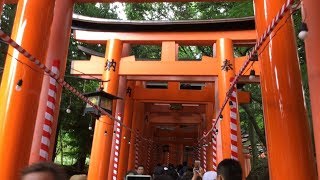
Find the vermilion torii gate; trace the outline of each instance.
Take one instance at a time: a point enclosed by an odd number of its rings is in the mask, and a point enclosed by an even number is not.
[[[301,81],[296,53],[295,41],[291,21],[282,20],[283,28],[270,41],[266,48],[259,57],[261,61],[261,82],[265,119],[270,171],[271,178],[278,179],[315,179],[316,176],[310,137],[308,131],[301,88]],[[0,172],[2,179],[17,179],[19,170],[28,164],[33,136],[35,121],[42,117],[36,115],[45,113],[41,99],[48,94],[44,89],[48,89],[48,78],[44,78],[42,74],[28,70],[8,56],[6,63],[0,91],[0,161],[1,167]],[[15,22],[12,34],[12,38],[48,66],[51,66],[54,60],[60,60],[60,72],[64,74],[66,55],[70,31],[73,1],[57,0],[19,0]],[[320,98],[316,93],[317,84],[319,84],[319,63],[316,59],[316,49],[319,45],[319,29],[318,20],[320,15],[316,8],[320,3],[307,0],[304,3],[304,9],[308,16],[306,20],[309,30],[309,36],[306,40],[310,85],[311,100],[313,111],[317,157],[319,157],[319,136],[317,131],[318,127],[319,115],[316,110]],[[255,5],[257,34],[259,38],[285,2],[281,1],[271,2],[264,0],[256,0]],[[109,39],[108,48],[106,52],[106,57],[119,61],[122,49],[122,40]],[[230,38],[224,39],[217,39],[217,48],[221,58],[228,54],[228,58],[233,59],[231,48],[232,42]],[[118,82],[108,82],[105,87],[107,92],[117,94]],[[33,66],[20,54],[11,47],[8,52],[17,58]],[[92,179],[100,173],[99,178],[105,179],[107,175],[105,168],[95,172],[97,173],[88,176]],[[23,78],[23,90],[19,92],[14,91],[15,82]],[[110,74],[104,73],[103,77],[113,76],[115,81],[119,73]],[[58,109],[56,105],[54,114],[57,116]],[[229,83],[227,79],[223,82],[225,86]],[[107,166],[101,166],[97,162],[99,169]],[[57,91],[58,98],[62,89]],[[55,133],[54,126],[51,133]],[[99,126],[103,131],[103,125]],[[100,142],[95,137],[95,141]],[[225,52],[226,48],[230,50]]]
[[[212,119],[216,113],[217,109],[212,107],[218,107],[222,104],[229,85],[230,78],[234,76],[234,72],[239,71],[246,57],[234,58],[233,51],[234,46],[239,45],[251,45],[255,40],[254,23],[253,18],[249,18],[212,21],[196,21],[198,22],[185,21],[161,23],[153,22],[120,22],[108,21],[101,19],[78,16],[74,16],[73,27],[73,34],[75,39],[84,42],[104,44],[110,39],[118,39],[124,43],[139,44],[161,44],[161,59],[158,61],[137,61],[134,56],[123,57],[119,63],[116,61],[116,68],[119,64],[119,75],[127,77],[128,81],[132,80],[137,81],[163,81],[168,82],[168,89],[159,90],[155,90],[138,87],[134,89],[133,98],[135,101],[142,102],[170,103],[174,102],[191,103],[206,103],[206,109],[204,112],[207,120],[202,131],[208,131],[212,126]],[[127,170],[126,164],[128,164],[128,169],[133,169],[136,148],[130,145],[129,162],[125,157],[129,154],[120,154],[119,165],[114,166],[113,150],[117,151],[115,147],[111,147],[112,137],[109,137],[109,143],[104,144],[107,148],[102,148],[101,144],[106,141],[104,139],[101,143],[99,138],[94,142],[92,150],[91,162],[98,162],[102,159],[106,159],[105,169],[109,169],[108,177],[116,170],[119,180]],[[192,45],[212,45],[216,41],[215,57],[209,57],[203,56],[201,61],[178,61],[178,47],[185,44]],[[92,56],[90,61],[73,61],[72,68],[77,70],[70,73],[82,76],[91,75],[99,77],[105,72],[106,62],[105,57],[100,57]],[[231,148],[230,129],[230,109],[228,107],[223,115],[225,120],[221,124],[221,137],[218,138],[218,162],[225,158],[230,158],[233,153],[238,154]],[[156,117],[150,116],[150,122],[158,124],[178,123],[185,124],[202,122],[193,119],[191,114],[189,120],[185,119],[178,121],[173,118],[170,122],[167,115],[162,118],[160,114],[156,114]],[[181,90],[179,82],[200,82],[205,82],[205,88],[201,91]],[[213,150],[209,145],[207,162],[209,171],[213,169]],[[89,176],[97,178],[101,176],[96,170],[97,163],[90,163]],[[134,125],[142,122],[137,119],[133,124],[133,129],[137,128],[139,132],[143,132],[143,126]],[[242,146],[239,142],[238,150],[239,152],[239,159],[243,165]],[[240,130],[235,133],[236,141],[241,142]],[[247,100],[243,100],[245,94],[242,92],[239,97],[239,102],[250,102]],[[249,70],[243,77],[242,83],[248,80]],[[171,153],[167,153],[166,158],[168,161],[175,156]],[[259,75],[259,65],[257,62],[253,67]],[[125,143],[121,143],[120,149],[126,148]],[[93,154],[98,154],[97,160],[93,160]],[[108,32],[99,32],[98,30],[108,29]],[[79,29],[89,29],[92,31],[77,30]],[[188,138],[186,132],[182,137]],[[90,29],[93,27],[99,27],[99,29]],[[131,143],[135,143],[133,138],[131,138]],[[173,142],[167,141],[167,144],[173,144]],[[144,111],[136,109],[135,112]],[[107,28],[112,26],[112,31]],[[125,87],[119,87],[119,89],[125,89]],[[183,142],[184,146],[189,142]],[[109,155],[109,149],[111,149],[111,155]],[[158,29],[163,30],[160,33]],[[84,75],[78,72],[84,72]],[[211,32],[207,30],[211,28]],[[139,155],[139,159],[143,157]],[[227,62],[231,64],[224,64]]]

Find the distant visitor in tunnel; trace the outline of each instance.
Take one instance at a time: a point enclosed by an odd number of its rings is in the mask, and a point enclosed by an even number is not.
[[[137,174],[139,175],[143,175],[144,173],[144,166],[143,165],[139,165],[137,169]]]

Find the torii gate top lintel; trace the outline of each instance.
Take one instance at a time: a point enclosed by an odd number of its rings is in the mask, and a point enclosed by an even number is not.
[[[124,75],[142,76],[147,75],[153,75],[164,76],[168,75],[179,76],[200,76],[214,76],[218,75],[219,63],[214,57],[203,57],[201,61],[192,63],[180,61],[176,58],[177,54],[177,47],[180,45],[208,45],[212,46],[216,41],[222,38],[226,38],[232,40],[233,46],[242,45],[252,46],[256,41],[255,22],[253,17],[226,19],[204,20],[162,21],[127,21],[96,18],[73,14],[73,19],[72,26],[74,38],[79,41],[89,43],[100,43],[104,44],[111,39],[120,39],[123,43],[134,44],[162,44],[161,61],[136,61],[134,56],[127,57],[123,57],[120,63],[120,67],[119,74]],[[73,68],[98,77],[102,74],[104,65],[104,58],[92,57],[91,61],[79,61],[73,60],[72,65]],[[245,61],[246,57],[236,58],[234,67],[237,72],[241,65]],[[259,63],[256,63],[254,68],[257,70],[257,74],[259,74]],[[82,75],[72,70],[70,74],[78,75]],[[248,70],[244,75],[249,75]],[[201,74],[199,71],[201,68]]]
[[[234,44],[239,45],[245,45],[252,46],[256,41],[255,22],[253,17],[226,19],[203,20],[165,21],[131,21],[113,20],[83,16],[74,14],[72,23],[73,35],[76,40],[88,43],[96,43],[104,44],[109,39],[119,39],[125,43],[136,44],[160,44],[164,41],[174,41],[179,44],[196,45],[212,45],[218,38],[227,38],[232,39]]]
[[[255,30],[255,21],[253,16],[248,17],[236,18],[211,19],[205,20],[163,20],[152,21],[148,20],[119,20],[98,18],[85,16],[77,14],[73,14],[72,29],[77,30],[88,30],[108,32],[172,32],[201,32],[214,31],[212,32],[221,31],[225,31],[248,30]]]

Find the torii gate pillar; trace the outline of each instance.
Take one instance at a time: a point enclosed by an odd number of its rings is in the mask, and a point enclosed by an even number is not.
[[[320,1],[304,0],[302,8],[305,13],[305,19],[309,30],[307,38],[305,40],[305,45],[307,64],[310,95],[312,114],[313,123],[314,135],[316,150],[317,162],[320,163],[320,134],[319,130],[320,126],[320,96],[318,91],[320,82],[320,63],[319,58],[320,36],[319,31],[320,33],[320,22],[319,24],[320,13],[319,11]],[[318,163],[318,174],[320,171],[320,166]]]
[[[99,120],[96,120],[95,128],[92,146],[88,176],[88,180],[108,179],[108,172],[113,136],[113,129],[114,121],[107,116],[106,115],[102,115]],[[104,90],[108,93],[113,95],[117,95],[118,91],[119,77],[118,73],[119,71],[119,63],[121,58],[122,46],[122,42],[116,39],[108,40],[107,44],[105,60],[106,67],[101,79],[109,82],[104,82]]]
[[[41,160],[51,161],[54,149],[54,145],[56,138],[56,134],[61,96],[62,91],[62,87],[56,82],[56,86],[53,86],[52,78],[46,75],[43,79],[38,110],[35,127],[33,138],[29,164],[37,162]],[[69,43],[71,28],[73,8],[73,0],[56,0],[56,5],[55,5],[53,22],[51,28],[48,48],[48,52],[46,56],[46,66],[50,68],[54,64],[58,63],[58,67],[54,67],[59,70],[60,77],[63,77],[65,73],[67,58]],[[49,96],[48,95],[49,89],[55,93]],[[54,105],[51,107],[47,105],[49,102]],[[50,114],[48,117],[46,113]],[[47,112],[47,108],[49,109]]]
[[[141,159],[139,159],[140,154],[139,154],[141,147],[141,137],[143,133],[143,118],[144,108],[143,103],[136,101],[135,100],[133,107],[133,111],[132,128],[130,144],[129,154],[128,165],[128,170],[133,170],[141,163]],[[136,132],[140,133],[137,136]]]
[[[243,167],[243,156],[242,149],[241,132],[239,124],[239,118],[236,112],[233,112],[233,118],[231,115],[231,108],[229,104],[227,104],[222,114],[223,116],[222,120],[220,123],[221,127],[217,127],[220,129],[221,137],[222,149],[222,153],[223,159],[229,158],[238,159]],[[221,70],[218,77],[219,99],[219,106],[221,107],[223,103],[230,85],[231,78],[234,78],[235,74],[234,70],[235,64],[233,49],[233,44],[231,39],[222,38],[217,41],[217,56],[220,62],[220,66]],[[238,122],[236,127],[229,125],[234,121]],[[232,122],[231,118],[235,119]],[[220,160],[222,159],[218,159],[218,164]],[[237,106],[237,103],[233,106]],[[236,107],[236,111],[238,110]]]
[[[0,18],[2,15],[3,10],[4,0],[0,0]]]
[[[316,179],[316,169],[314,155],[311,144],[311,140],[309,128],[304,105],[299,67],[297,56],[296,46],[292,22],[289,18],[288,22],[286,19],[290,12],[287,12],[283,20],[279,23],[282,27],[273,38],[268,38],[270,44],[264,44],[268,47],[263,49],[259,57],[261,62],[261,85],[267,142],[270,179]],[[268,0],[255,0],[254,3],[256,15],[256,26],[259,38],[263,34],[267,27],[276,16],[281,7],[287,0],[270,1]]]
[[[2,179],[19,179],[19,173],[21,169],[28,165],[29,157],[32,141],[33,133],[41,89],[43,74],[30,69],[27,65],[34,67],[29,60],[15,50],[14,48],[10,47],[8,53],[14,56],[7,56],[4,72],[0,89],[0,162],[1,165],[0,172]],[[19,44],[26,49],[43,63],[45,63],[45,56],[48,44],[50,29],[53,17],[53,12],[55,4],[55,0],[19,0],[17,7],[17,11],[11,37]],[[23,83],[21,91],[15,91],[16,84],[21,78]],[[24,65],[15,60],[14,58],[18,59],[26,65]]]
[[[130,144],[129,143],[131,138],[131,134],[130,130],[122,127],[121,132],[121,141],[120,148],[119,163],[117,179],[122,179],[126,173],[127,172],[129,155]],[[133,101],[134,82],[132,81],[128,82],[127,83],[127,89],[126,93],[124,109],[123,122],[124,125],[131,128],[132,127]]]

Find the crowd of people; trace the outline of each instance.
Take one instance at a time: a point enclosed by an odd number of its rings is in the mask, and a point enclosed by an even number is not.
[[[167,166],[159,164],[154,168],[152,176],[154,180],[242,180],[242,171],[240,163],[238,161],[231,159],[226,159],[222,161],[219,164],[217,168],[217,172],[213,171],[209,171],[205,172],[201,167],[190,166],[189,167],[185,161],[183,165],[179,165],[175,167],[172,163]],[[144,168],[143,166],[139,166],[137,169],[136,174],[143,174]]]
[[[152,175],[153,180],[242,180],[242,171],[240,163],[238,161],[231,159],[225,159],[219,163],[217,168],[217,172],[213,171],[209,171],[205,172],[201,167],[194,167],[188,166],[186,162],[181,165],[175,167],[172,163],[167,166],[159,164],[154,168]],[[62,168],[55,164],[51,163],[44,162],[34,164],[24,169],[21,174],[21,180],[67,180],[68,178]],[[144,167],[140,164],[137,169],[132,171],[129,171],[126,176],[131,175],[144,175]],[[86,175],[75,175],[70,178],[70,180],[85,180],[87,179]],[[123,178],[126,179],[126,177]]]

